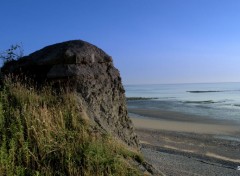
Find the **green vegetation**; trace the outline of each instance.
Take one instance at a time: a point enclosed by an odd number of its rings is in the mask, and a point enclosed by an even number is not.
[[[60,93],[55,93],[48,87],[38,90],[29,86],[22,85],[21,83],[7,79],[0,93],[0,176],[27,175],[64,175],[75,176],[79,175],[83,176],[94,175],[140,175],[139,171],[129,163],[135,160],[142,161],[141,156],[137,153],[128,150],[108,135],[94,132],[90,126],[88,121],[80,117],[79,112],[79,106],[76,101],[75,93],[67,91],[63,91]]]

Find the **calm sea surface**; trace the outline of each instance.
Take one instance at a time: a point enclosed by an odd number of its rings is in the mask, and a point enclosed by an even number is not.
[[[128,108],[142,108],[167,110],[171,111],[180,112],[197,115],[203,116],[207,116],[212,118],[221,119],[235,120],[240,122],[240,83],[210,83],[204,84],[170,84],[148,85],[128,85],[124,86],[126,91],[126,97],[153,97],[158,99],[150,100],[128,101]]]

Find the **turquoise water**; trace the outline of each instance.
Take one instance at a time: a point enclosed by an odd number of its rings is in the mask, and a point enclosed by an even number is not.
[[[135,101],[128,101],[128,107],[131,108],[137,107],[138,108],[157,108],[157,109],[174,111],[197,115],[206,116],[217,119],[221,119],[234,120],[240,122],[240,83],[210,83],[202,84],[170,84],[148,85],[128,85],[124,86],[126,91],[126,97],[153,97],[158,98],[153,100]]]

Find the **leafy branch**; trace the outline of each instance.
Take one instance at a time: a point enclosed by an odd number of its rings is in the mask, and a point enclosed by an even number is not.
[[[14,60],[18,60],[19,58],[23,57],[24,53],[24,51],[21,43],[20,45],[18,44],[14,44],[16,45],[11,45],[10,48],[5,51],[0,53],[0,59],[2,59],[4,63],[9,62]]]

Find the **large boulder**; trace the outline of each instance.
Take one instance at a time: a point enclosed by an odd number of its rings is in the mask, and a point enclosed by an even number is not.
[[[104,131],[111,134],[119,139],[129,146],[134,148],[138,148],[138,138],[134,132],[133,125],[130,119],[129,120],[126,104],[125,92],[121,82],[121,78],[118,70],[113,65],[112,58],[102,50],[91,44],[80,40],[75,40],[73,41],[69,41],[48,46],[16,61],[9,62],[2,67],[1,71],[5,75],[9,73],[17,75],[26,75],[30,77],[40,85],[41,85],[47,82],[58,83],[62,86],[67,86],[77,92],[79,104],[80,104],[82,113],[85,118],[88,118]]]

